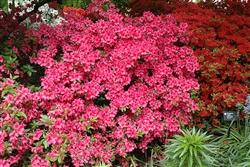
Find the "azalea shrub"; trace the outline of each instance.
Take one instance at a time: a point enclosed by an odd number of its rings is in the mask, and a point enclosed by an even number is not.
[[[188,46],[194,50],[194,54],[197,58],[200,66],[200,71],[196,73],[196,77],[199,81],[201,87],[199,91],[193,94],[199,104],[199,110],[194,114],[193,119],[195,124],[201,127],[209,128],[212,126],[218,126],[223,112],[230,110],[237,110],[236,103],[243,103],[250,90],[250,37],[248,32],[250,31],[250,15],[249,11],[250,5],[249,1],[247,2],[235,1],[227,0],[219,2],[206,1],[206,2],[195,3],[186,1],[179,2],[171,1],[166,2],[161,0],[152,1],[139,0],[141,1],[133,1],[130,3],[131,11],[131,15],[135,16],[139,16],[145,11],[149,10],[159,15],[171,13],[176,18],[178,22],[186,22],[188,25],[188,33],[186,34],[190,40]]]
[[[140,17],[131,18],[120,14],[113,4],[105,1],[93,1],[85,11],[66,8],[61,13],[64,20],[61,24],[51,27],[43,23],[38,29],[27,30],[25,38],[33,40],[37,47],[29,57],[29,61],[46,70],[40,79],[41,88],[33,91],[13,78],[3,78],[0,84],[1,99],[0,140],[0,150],[1,156],[0,165],[7,166],[18,164],[35,167],[65,165],[83,166],[87,164],[99,164],[104,161],[107,165],[119,159],[123,166],[127,166],[129,156],[136,150],[146,151],[150,143],[156,141],[166,144],[168,138],[180,132],[181,127],[190,122],[192,111],[197,110],[198,106],[189,94],[200,88],[194,73],[199,67],[197,60],[191,49],[184,45],[188,43],[187,32],[187,24],[176,21],[172,15],[156,16],[150,12],[146,12]],[[181,46],[177,45],[180,40],[184,44]]]

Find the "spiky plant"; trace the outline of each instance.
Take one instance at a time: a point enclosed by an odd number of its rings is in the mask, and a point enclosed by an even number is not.
[[[195,167],[200,166],[198,167],[218,166],[214,154],[216,154],[217,149],[217,145],[210,143],[209,145],[209,141],[210,141],[212,136],[205,133],[202,133],[199,129],[198,131],[194,128],[191,130],[182,130],[181,135],[175,135],[171,140],[170,138],[170,142],[168,145],[164,146],[165,148],[164,153],[165,157],[164,159],[160,161],[161,166],[176,167]]]

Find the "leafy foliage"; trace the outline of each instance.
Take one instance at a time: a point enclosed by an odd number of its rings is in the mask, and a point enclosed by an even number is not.
[[[246,135],[245,133],[245,129],[241,130],[240,130],[236,128],[232,128],[229,133],[228,129],[227,127],[223,127],[218,130],[213,130],[212,132],[220,136],[216,136],[215,140],[220,147],[220,151],[218,155],[217,154],[217,158],[221,164],[221,165],[228,166],[243,166],[249,162],[248,158],[250,153],[249,151],[250,147],[249,142],[249,131]],[[229,136],[227,135],[230,134]]]
[[[209,142],[212,138],[212,136],[205,134],[207,133],[203,133],[199,130],[197,131],[194,127],[191,131],[187,130],[183,130],[181,135],[175,135],[172,140],[171,138],[169,144],[165,146],[164,155],[165,155],[165,159],[161,160],[161,165],[163,166],[180,167],[184,166],[188,167],[205,166],[219,166],[214,156],[216,153],[218,149],[217,145],[210,143],[206,143]]]
[[[92,0],[62,0],[62,2],[61,6],[64,6],[78,8],[86,8],[91,1]]]
[[[230,126],[234,125],[232,121],[229,127],[225,126],[224,126],[219,129],[213,129],[212,132],[215,136],[213,142],[219,146],[220,147],[219,151],[217,155],[217,158],[222,166],[234,166],[241,167],[246,166],[249,164],[250,146],[249,142],[250,138],[249,115],[249,110],[246,110],[249,105],[249,98],[250,96],[248,95],[245,105],[242,109],[245,114],[243,121],[237,121],[236,125],[238,126],[236,128]]]
[[[1,0],[0,3],[0,8],[1,8],[6,12],[8,12],[8,0]]]

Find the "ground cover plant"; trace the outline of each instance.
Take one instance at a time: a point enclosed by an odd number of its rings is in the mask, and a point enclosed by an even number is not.
[[[213,167],[220,166],[216,158],[216,154],[218,150],[219,146],[214,143],[209,143],[212,139],[212,135],[207,135],[207,133],[200,130],[194,128],[190,130],[188,129],[184,129],[180,135],[176,135],[171,139],[169,144],[165,146],[164,155],[165,157],[166,158],[160,161],[161,166],[181,167],[186,166],[186,167],[207,166],[211,166]]]
[[[23,30],[24,34],[23,39],[30,42],[27,47],[20,46],[18,51],[11,45],[3,45],[1,52],[2,57],[6,56],[6,47],[13,57],[14,64],[7,63],[8,59],[2,59],[2,68],[6,68],[10,64],[15,68],[16,62],[20,63],[22,59],[18,57],[18,52],[23,51],[29,64],[20,68],[28,76],[36,76],[40,79],[37,85],[22,84],[18,77],[23,76],[20,71],[11,71],[7,73],[2,69],[1,88],[0,151],[1,155],[0,164],[7,167],[18,165],[37,167],[46,166],[64,166],[71,165],[78,166],[116,163],[123,166],[128,166],[131,153],[135,150],[146,151],[149,144],[155,141],[166,144],[169,137],[179,133],[182,126],[190,122],[192,111],[196,110],[198,106],[190,96],[190,91],[200,89],[194,73],[199,67],[197,60],[190,48],[176,44],[177,40],[185,44],[189,41],[185,36],[187,23],[177,22],[172,15],[156,16],[150,12],[146,12],[140,17],[130,18],[118,13],[117,9],[111,4],[105,1],[93,1],[86,10],[67,8],[60,15],[65,19],[61,24],[51,27],[44,23],[37,29]],[[35,48],[30,52],[24,52],[28,48]],[[7,35],[8,39],[17,42]]]
[[[250,150],[249,152],[250,144],[249,146],[250,130],[249,122],[250,104],[250,94],[249,94],[246,99],[245,103],[240,107],[242,111],[245,115],[243,120],[239,120],[234,122],[231,122],[230,126],[224,126],[218,129],[213,129],[211,133],[216,134],[212,142],[219,146],[219,151],[218,151],[216,156],[221,165],[219,166],[230,166],[245,167],[249,165],[249,158]]]
[[[193,118],[197,126],[208,128],[218,126],[223,112],[230,110],[236,110],[236,105],[238,102],[243,103],[249,91],[250,79],[250,59],[249,55],[250,51],[249,33],[250,22],[249,9],[250,5],[249,2],[234,1],[228,0],[217,2],[208,1],[195,4],[191,2],[185,1],[143,0],[138,1],[134,0],[128,5],[133,8],[130,11],[131,15],[135,16],[139,16],[145,11],[151,11],[157,15],[172,13],[178,21],[187,23],[189,32],[187,35],[190,40],[188,46],[194,50],[194,54],[198,59],[200,67],[200,71],[196,75],[201,88],[197,93],[197,98],[196,100],[199,104],[199,110],[195,113]],[[183,45],[180,41],[178,45]]]

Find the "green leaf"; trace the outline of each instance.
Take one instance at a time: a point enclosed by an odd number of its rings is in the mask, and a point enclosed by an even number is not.
[[[145,132],[139,131],[138,131],[136,135],[137,139],[139,137],[143,137],[144,133]]]
[[[91,123],[98,122],[98,116],[92,118],[90,118],[90,121]]]
[[[11,106],[10,102],[9,104],[6,105],[8,106],[4,106],[4,111],[7,111],[12,109]]]
[[[5,6],[7,3],[8,5],[8,0],[1,0],[0,2],[0,6],[1,8]]]
[[[29,86],[27,86],[32,92],[36,92],[42,89],[42,87],[41,86],[37,87],[33,85]]]
[[[213,53],[219,53],[220,51],[220,49],[218,48],[214,48],[213,51]]]
[[[58,159],[57,158],[53,158],[48,156],[46,159],[52,162],[54,162]]]
[[[45,115],[41,115],[41,120],[42,120],[46,121],[50,119],[49,116]]]
[[[189,155],[188,158],[188,167],[193,167],[193,156]]]
[[[29,71],[27,72],[28,76],[31,76],[33,74],[31,73],[33,72]]]
[[[92,127],[94,126],[87,126],[86,129],[87,132],[90,133],[91,133],[91,130],[95,129]]]
[[[193,160],[193,149],[197,149],[195,148],[193,148],[192,144],[189,148],[189,149],[190,158],[191,156]]]
[[[179,162],[179,167],[183,167],[185,165],[183,165],[186,160],[186,159],[188,155],[189,154],[186,154],[182,156],[181,159],[180,164]]]
[[[58,158],[58,163],[61,164],[62,164],[62,159],[60,155]]]
[[[182,149],[183,147],[182,153],[178,156],[181,157],[188,151],[189,147],[189,145],[187,144],[183,144],[183,145]]]
[[[104,11],[107,11],[109,7],[110,4],[107,2],[106,2],[102,4],[102,7]]]
[[[184,152],[183,151],[181,148],[180,150],[174,153],[173,158],[174,159],[178,157],[182,157],[179,155]]]
[[[47,149],[49,146],[49,144],[46,139],[45,141],[44,139],[43,144],[45,149]]]
[[[32,75],[32,73],[38,72],[32,68],[34,68],[34,67],[28,64],[24,65],[20,68],[30,76]]]
[[[16,95],[18,91],[14,89],[10,89],[8,92],[14,95]]]
[[[205,154],[205,151],[204,153],[201,149],[199,152],[206,160],[206,161],[211,162],[211,157],[209,155]]]
[[[33,120],[31,123],[31,129],[33,130],[38,128],[36,127],[42,126],[40,125],[44,125],[42,124],[37,121]]]
[[[24,112],[18,111],[16,114],[17,117],[23,117],[27,118],[27,116]]]
[[[196,156],[194,157],[199,166],[202,166],[202,164],[200,160],[200,157]],[[196,153],[196,155],[197,155],[197,154]]]
[[[2,8],[7,14],[8,12],[8,0],[0,0],[0,8]]]
[[[11,73],[9,78],[12,80],[14,80],[20,77],[18,75],[16,76],[12,76],[12,75]]]
[[[120,109],[122,113],[123,112],[124,112],[128,109],[130,108],[127,106],[124,107]]]
[[[103,50],[99,50],[100,53],[103,59],[105,56],[104,51]]]
[[[1,94],[1,97],[4,98],[6,94],[10,93],[14,95],[16,95],[18,91],[15,89],[15,87],[9,85],[5,87]]]

